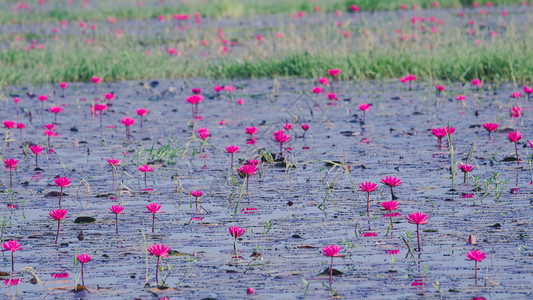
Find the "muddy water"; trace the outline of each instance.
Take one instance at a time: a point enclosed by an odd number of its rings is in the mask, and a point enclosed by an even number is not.
[[[3,158],[17,158],[20,164],[13,177],[13,195],[3,194],[4,240],[18,239],[24,249],[15,253],[15,271],[31,266],[45,286],[31,283],[32,276],[26,273],[18,286],[2,287],[2,296],[69,298],[80,275],[74,273],[74,254],[85,253],[94,257],[85,266],[85,282],[91,298],[157,297],[186,298],[244,298],[247,287],[254,287],[258,298],[322,298],[330,296],[327,275],[320,275],[329,265],[329,259],[321,255],[321,248],[332,243],[342,246],[343,257],[334,259],[334,268],[344,275],[335,277],[331,288],[343,298],[406,299],[422,295],[446,298],[486,297],[491,298],[526,297],[531,291],[531,191],[526,142],[531,139],[531,102],[508,98],[515,88],[510,85],[478,91],[459,85],[447,85],[446,93],[437,99],[432,86],[417,83],[411,92],[398,83],[346,82],[333,84],[340,100],[328,106],[325,95],[315,96],[309,92],[313,85],[309,80],[279,81],[279,87],[270,79],[231,82],[239,88],[231,98],[225,93],[218,97],[212,91],[213,84],[231,84],[200,79],[188,81],[162,81],[149,92],[136,82],[100,85],[96,96],[113,91],[117,97],[103,116],[103,129],[88,108],[95,97],[93,85],[70,84],[65,97],[51,96],[45,106],[64,105],[64,111],[57,116],[56,136],[51,138],[52,151],[39,157],[40,170],[36,170],[33,154],[24,157],[22,145],[47,143],[41,126],[54,120],[49,111],[40,116],[40,103],[24,95],[28,92],[52,95],[54,87],[7,87],[5,93],[22,97],[18,116],[11,98],[1,102],[1,119],[27,123],[21,137],[17,129],[9,146],[2,142]],[[234,214],[239,192],[243,180],[230,167],[230,158],[224,147],[233,144],[242,148],[235,156],[236,167],[246,159],[259,158],[260,151],[280,152],[271,135],[288,121],[295,125],[284,155],[295,168],[264,162],[249,183],[249,192],[243,196]],[[446,142],[441,150],[429,129],[449,125],[457,128],[452,137],[455,164],[466,161],[472,142],[474,147],[468,163],[475,166],[471,174],[484,181],[498,171],[501,194],[498,200],[492,191],[482,201],[483,189],[477,196],[472,178],[464,185],[462,172],[456,174],[454,192],[451,188],[449,149]],[[388,218],[383,217],[378,203],[391,199],[388,187],[371,194],[370,217],[366,216],[366,194],[354,191],[347,173],[327,165],[325,161],[347,161],[356,191],[359,183],[370,181],[377,183],[386,176],[398,176],[404,183],[394,190],[400,204],[393,231],[387,234]],[[146,246],[160,242],[178,251],[162,262],[176,266],[166,280],[167,290],[155,288],[155,257],[145,257]],[[63,208],[69,209],[69,218],[61,223],[60,245],[54,245],[57,223],[47,218],[49,211],[58,208],[58,197],[44,197],[48,192],[60,190],[52,183],[55,176],[71,177],[73,184],[65,189]],[[411,246],[416,249],[416,228],[402,217],[417,211],[429,214],[429,224],[421,226],[422,253],[410,256],[401,238],[407,230],[414,234]],[[194,86],[202,89],[206,97],[199,107],[200,121],[192,118],[190,105],[184,101]],[[518,145],[521,163],[502,161],[515,155],[513,144],[505,138],[510,129],[521,131],[525,135]],[[474,279],[474,263],[466,260],[465,254],[476,247],[488,255],[479,265],[477,286]],[[236,261],[228,226],[238,226],[247,230],[237,243],[242,260]],[[122,160],[116,179],[124,184],[119,194],[113,186],[112,171],[105,160],[112,157]],[[164,212],[156,216],[155,233],[151,233],[152,221],[144,206],[150,202],[161,203]],[[193,128],[207,127],[211,134],[204,152],[198,139],[192,138]],[[115,234],[114,215],[107,208],[116,203],[125,206],[125,214],[119,216],[119,236]],[[184,157],[152,156],[149,151],[169,145]],[[253,125],[259,128],[256,145],[247,145],[243,128]],[[189,191],[203,190],[203,207],[210,213],[198,212]],[[136,117],[131,139],[126,139],[121,117]],[[498,121],[501,129],[489,138],[481,123]],[[522,119],[510,119],[508,110],[517,103],[526,111]],[[135,109],[144,107],[150,110],[141,129]],[[147,186],[137,166],[148,163],[155,170],[147,175]],[[357,104],[372,103],[364,125]],[[10,271],[10,253],[2,252],[2,272]],[[84,215],[97,219],[95,223],[77,225],[73,220]],[[9,180],[7,169],[1,177],[2,190],[8,190]],[[53,279],[50,274],[67,270],[69,279]],[[473,233],[479,243],[474,247],[464,241]],[[467,95],[466,106],[453,99],[460,93]],[[303,139],[300,124],[311,125]],[[463,193],[474,193],[474,199],[460,199]],[[243,214],[240,209],[257,208],[255,213]],[[375,232],[377,237],[360,237],[364,232]],[[397,255],[387,255],[385,250],[401,250]],[[6,207],[10,202],[19,205],[15,210]],[[29,123],[28,111],[33,111],[33,123]],[[250,256],[259,250],[261,260]],[[244,99],[244,105],[237,105],[235,99]],[[83,229],[83,241],[76,238]],[[88,181],[90,192],[81,181]],[[272,224],[267,234],[267,220]]]

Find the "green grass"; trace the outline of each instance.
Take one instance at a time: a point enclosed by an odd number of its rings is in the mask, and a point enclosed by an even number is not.
[[[456,24],[447,24],[439,28],[439,33],[422,32],[399,18],[381,19],[376,15],[367,21],[364,16],[357,22],[346,21],[341,30],[333,24],[319,22],[309,23],[304,26],[271,27],[260,29],[265,38],[260,44],[256,40],[257,29],[244,26],[232,28],[224,27],[225,38],[235,41],[237,45],[232,52],[225,54],[220,53],[221,44],[216,41],[216,29],[195,29],[176,34],[169,23],[167,29],[152,35],[136,35],[134,31],[130,35],[116,36],[104,27],[96,32],[97,42],[88,45],[82,40],[94,37],[78,35],[59,36],[58,40],[53,40],[50,34],[37,37],[46,46],[41,50],[22,51],[22,47],[28,45],[29,39],[35,38],[35,34],[19,34],[25,39],[21,42],[14,42],[11,34],[0,35],[0,41],[8,46],[0,50],[0,84],[47,83],[89,81],[92,76],[99,76],[108,81],[201,77],[219,79],[274,77],[296,77],[315,78],[325,75],[328,69],[337,67],[342,69],[341,78],[358,80],[399,78],[409,73],[416,74],[419,80],[467,81],[476,78],[494,82],[510,82],[530,84],[533,80],[533,31],[526,27],[515,27],[510,17],[504,26],[502,17],[498,15],[493,17],[495,24],[488,28],[479,21],[473,28],[476,32],[475,36],[470,35],[467,27]],[[172,47],[184,54],[180,57],[170,57],[165,50]],[[408,41],[400,41],[400,36],[390,28],[397,28],[410,37]],[[282,20],[288,16],[278,16],[271,17],[272,24],[283,24]],[[349,38],[341,37],[344,29],[354,34]],[[285,36],[281,39],[274,36],[277,31],[282,31]],[[488,35],[493,29],[499,32],[495,38]],[[207,47],[200,44],[202,39],[210,40]],[[410,38],[414,32],[418,35],[417,41]],[[362,33],[369,27],[368,37]],[[481,45],[473,43],[477,38]],[[451,17],[450,23],[458,19]]]
[[[197,1],[181,1],[179,5],[158,5],[156,1],[142,1],[144,6],[138,7],[135,1],[123,1],[125,5],[115,5],[110,2],[100,2],[98,7],[83,9],[78,5],[65,6],[64,1],[62,0],[52,8],[36,6],[34,13],[30,14],[23,10],[13,14],[9,8],[0,12],[0,24],[6,24],[11,23],[12,19],[16,19],[20,22],[27,23],[58,22],[62,20],[75,21],[91,21],[106,20],[111,17],[119,19],[145,19],[156,18],[160,15],[170,16],[176,13],[185,13],[192,14],[198,11],[204,17],[216,18],[227,17],[247,17],[259,15],[296,13],[300,11],[313,13],[315,6],[320,6],[323,12],[344,11],[349,11],[352,4],[358,5],[361,10],[388,10],[399,9],[401,4],[406,4],[410,8],[414,5],[423,8],[431,8],[433,1],[427,0],[319,0],[312,2],[305,0],[271,0],[267,1],[257,0],[210,0],[208,4]],[[439,7],[471,7],[474,0],[439,0]],[[523,0],[481,0],[477,2],[484,6],[486,2],[491,2],[495,5],[520,4]]]
[[[531,43],[513,46],[508,43],[502,42],[486,48],[464,45],[455,49],[446,47],[441,49],[412,51],[407,49],[401,50],[374,49],[349,55],[334,55],[302,53],[296,53],[250,60],[230,58],[199,60],[170,57],[161,53],[155,53],[150,56],[139,50],[126,50],[114,49],[109,51],[80,47],[64,50],[58,49],[27,52],[15,51],[0,52],[0,79],[7,84],[60,82],[89,81],[92,76],[101,76],[107,81],[119,81],[135,79],[184,78],[195,77],[205,77],[221,79],[271,77],[298,77],[315,78],[325,75],[329,68],[342,68],[341,78],[358,80],[398,78],[409,73],[416,74],[420,80],[466,81],[478,77],[485,81],[500,82],[514,81],[521,83],[533,82],[533,49]]]

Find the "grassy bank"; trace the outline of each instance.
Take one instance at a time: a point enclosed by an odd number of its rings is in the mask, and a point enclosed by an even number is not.
[[[526,25],[530,17],[527,12],[515,10],[514,14],[505,17],[500,14],[487,15],[477,18],[472,12],[461,18],[455,14],[439,13],[444,20],[441,25],[431,22],[413,26],[409,18],[376,13],[371,16],[354,17],[346,15],[342,17],[319,15],[314,18],[287,22],[288,15],[271,16],[267,27],[255,28],[251,22],[234,27],[224,27],[224,44],[218,36],[216,28],[191,28],[179,31],[172,23],[150,27],[152,23],[146,22],[146,33],[128,32],[119,34],[108,25],[100,26],[97,31],[87,34],[77,27],[57,36],[50,33],[20,32],[15,37],[10,33],[0,35],[0,44],[5,45],[0,51],[0,80],[4,84],[47,83],[89,81],[92,76],[101,76],[106,82],[139,79],[203,77],[224,79],[270,77],[299,77],[316,78],[325,74],[329,68],[342,68],[341,78],[358,80],[398,78],[410,73],[416,74],[420,80],[466,81],[476,78],[494,82],[511,82],[531,84],[533,80],[533,31]],[[42,49],[30,49],[31,40],[42,44]],[[170,55],[168,49],[177,49],[181,55]],[[476,20],[474,24],[467,24],[470,17]],[[260,42],[256,38],[259,33],[264,37]],[[335,22],[342,19],[340,28]],[[449,4],[460,3],[449,0]]]
[[[83,47],[64,50],[60,49],[25,52],[15,50],[0,52],[0,78],[5,84],[35,83],[89,81],[92,76],[101,76],[107,81],[117,81],[138,79],[204,77],[221,79],[271,77],[302,77],[315,78],[325,75],[327,70],[334,67],[342,69],[341,78],[356,80],[398,78],[410,73],[416,74],[420,80],[466,81],[475,78],[480,78],[486,81],[499,82],[512,81],[522,83],[533,83],[533,60],[533,50],[531,43],[514,46],[504,42],[485,47],[476,45],[420,51],[375,49],[363,51],[348,55],[330,55],[314,53],[288,53],[280,57],[275,55],[264,58],[245,59],[229,58],[188,59],[180,57],[170,57],[163,53],[154,53],[148,57],[142,50],[108,50]]]

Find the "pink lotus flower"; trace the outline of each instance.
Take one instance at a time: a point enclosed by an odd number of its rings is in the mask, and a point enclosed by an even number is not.
[[[47,100],[48,98],[48,96],[46,95],[40,95],[36,98],[40,101],[43,102]]]
[[[471,84],[477,88],[478,87],[482,84],[482,81],[479,79],[473,79],[471,82]]]
[[[233,237],[234,243],[234,250],[236,255],[236,259],[239,260],[239,258],[240,258],[238,254],[236,241],[243,233],[244,235],[245,230],[242,228],[234,226],[230,227],[229,228],[229,232],[232,237]]]
[[[203,194],[203,192],[199,190],[196,190],[189,193],[194,197],[195,197],[196,208],[198,211],[198,200]]]
[[[146,181],[147,177],[147,173],[150,172],[154,171],[153,170],[150,166],[146,165],[143,165],[138,167],[138,170],[144,173],[144,176],[145,186],[147,185]]]
[[[463,101],[467,98],[465,96],[460,94],[461,95],[459,95],[455,98],[459,101]]]
[[[318,82],[323,85],[324,85],[324,86],[328,84],[329,82],[328,78],[324,77],[322,77],[318,79]]]
[[[16,122],[9,120],[7,120],[2,122],[3,126],[8,129],[14,128],[16,126]]]
[[[364,104],[360,104],[358,107],[362,112],[363,110],[363,124],[367,123],[366,122],[366,111],[368,111],[372,105],[367,103],[362,103]]]
[[[59,84],[60,88],[64,90],[65,89],[68,87],[68,83],[66,82],[60,82]]]
[[[158,285],[158,275],[160,260],[163,257],[168,257],[169,252],[171,248],[167,246],[162,244],[154,244],[156,245],[151,245],[147,250],[150,255],[158,256],[157,257],[156,278],[156,282]]]
[[[304,131],[304,133],[302,137],[303,138],[305,138],[305,133],[306,135],[307,130],[309,130],[310,126],[309,124],[302,124],[301,127]]]
[[[6,169],[11,170],[15,170],[17,168],[18,160],[9,158],[11,159],[5,159],[4,161],[4,165]]]
[[[105,99],[109,101],[113,100],[115,97],[116,96],[112,93],[105,93],[104,96]]]
[[[473,166],[466,164],[462,164],[458,165],[458,167],[463,173],[464,171],[464,183],[467,183],[468,175],[469,172],[473,170]]]
[[[283,144],[287,142],[291,139],[290,135],[284,134],[286,133],[282,130],[280,130],[273,133],[275,141],[279,143],[280,145],[280,153],[284,152],[283,151]]]
[[[482,125],[489,133],[489,138],[491,133],[491,132],[496,131],[498,129],[499,125],[496,123],[483,123]]]
[[[447,135],[446,133],[446,129],[444,128],[433,128],[435,129],[431,129],[431,133],[435,135],[438,139],[439,150],[441,148],[442,144],[442,139]]]
[[[224,86],[224,90],[231,93],[232,91],[233,93],[236,89],[235,87],[231,85],[226,85],[228,86]]]
[[[119,166],[121,161],[117,159],[108,159],[107,161],[109,165],[114,166]]]
[[[512,93],[511,96],[513,98],[519,98],[523,95],[518,91],[516,91]]]
[[[522,135],[520,132],[516,131],[508,133],[507,138],[512,142],[514,142],[516,155],[517,163],[519,166],[519,158],[517,148],[517,143],[521,138],[522,140]]]
[[[118,214],[123,214],[124,207],[123,207],[119,205],[113,205],[109,208],[111,212],[115,214],[116,218],[116,233],[118,236]]]
[[[399,203],[395,201],[384,201],[386,202],[382,202],[381,205],[383,209],[389,211],[390,222],[391,230],[393,229],[392,217],[393,216],[392,211],[392,210],[396,210],[398,207]]]
[[[517,118],[521,117],[523,113],[521,107],[515,106],[516,107],[512,107],[510,112],[510,116],[513,118]]]
[[[143,116],[145,116],[149,111],[147,109],[141,108],[136,110],[137,114],[141,117],[141,126],[140,126],[142,129],[143,125]]]
[[[313,87],[311,90],[313,93],[318,94],[322,93],[323,89],[324,88],[318,87]]]
[[[390,187],[391,191],[392,200],[394,200],[399,199],[394,195],[392,187],[400,186],[403,183],[399,178],[395,177],[387,176],[386,178],[382,179],[381,180],[382,183]]]
[[[69,277],[69,273],[68,273],[64,271],[61,273],[52,273],[51,276],[56,279],[62,279],[67,278]]]
[[[373,105],[365,103],[364,103],[362,104],[361,104],[358,106],[361,111],[366,111]]]
[[[23,129],[27,126],[23,123],[17,123],[16,126],[17,129],[21,129],[20,130],[22,136],[22,129]]]
[[[135,120],[131,118],[127,117],[124,118],[120,120],[124,125],[126,128],[126,138],[129,138],[130,136],[130,127],[134,125],[135,124]]]
[[[226,147],[226,151],[231,154],[231,168],[229,169],[233,169],[233,159],[234,153],[236,153],[238,152],[240,148],[239,147],[234,145],[229,145],[231,146]]]
[[[101,83],[101,78],[99,77],[91,77],[91,81],[95,84],[97,84]]]
[[[80,254],[76,257],[79,263],[80,262],[82,264],[81,271],[82,285],[85,286],[84,281],[84,264],[88,263],[92,258],[92,257],[86,254]]]
[[[226,146],[226,151],[229,153],[234,153],[238,152],[240,148],[237,146],[231,145],[227,147]]]
[[[335,77],[339,75],[341,71],[341,69],[332,69],[328,70],[329,75],[333,77]]]
[[[252,126],[253,127],[246,127],[245,129],[245,133],[250,135],[250,138],[253,138],[253,135],[257,134],[258,131],[257,128]]]
[[[22,283],[22,279],[7,279],[3,280],[3,283],[7,286],[17,286],[21,281]]]
[[[331,257],[330,272],[330,276],[329,281],[331,287],[332,280],[333,268],[333,258],[336,257],[341,257],[341,255],[337,254],[343,249],[339,246],[335,245],[330,245],[323,248],[322,249],[322,254],[325,256]]]
[[[146,205],[146,207],[148,211],[147,213],[152,213],[153,224],[152,225],[152,233],[154,233],[155,229],[155,214],[158,213],[166,213],[163,211],[159,211],[160,207],[161,209],[161,204],[155,203],[150,203]]]
[[[199,128],[197,131],[200,137],[200,140],[201,138],[204,142],[208,137],[209,139],[210,133],[207,128]]]
[[[369,197],[370,193],[377,190],[377,184],[370,182],[365,182],[360,184],[359,185],[359,191],[368,193],[367,194],[367,213],[369,213]]]
[[[55,243],[57,244],[58,240],[59,233],[60,227],[60,221],[69,218],[65,215],[68,213],[68,210],[64,209],[55,209],[57,210],[50,211],[49,214],[49,218],[53,219],[57,221],[58,221],[58,226]]]
[[[58,177],[53,179],[57,186],[61,187],[60,192],[59,205],[61,208],[61,203],[63,191],[63,187],[64,188],[70,185],[70,179],[65,177]]]
[[[411,225],[412,224],[416,224],[417,226],[418,250],[419,251],[423,250],[422,249],[420,243],[419,225],[426,224],[429,217],[425,214],[418,212],[414,212],[416,213],[409,214],[408,217],[405,217]]]
[[[373,237],[378,236],[378,234],[373,232],[367,232],[362,234],[361,233],[361,237]]]
[[[37,155],[41,153],[44,148],[38,145],[32,145],[29,147],[31,151],[35,154],[36,168],[38,165]]]
[[[223,86],[216,86],[216,84],[213,88],[217,94],[221,91],[223,90]]]
[[[60,113],[63,111],[63,108],[58,106],[53,106],[49,108],[49,111],[55,114]]]
[[[14,252],[20,250],[22,250],[22,244],[19,244],[16,240],[12,240],[10,241],[4,242],[2,245],[3,250],[0,251],[11,251],[12,273],[13,271],[14,273]]]
[[[486,258],[486,253],[482,252],[478,250],[472,250],[466,254],[468,260],[473,261],[475,261],[475,274],[476,284],[477,282],[477,263],[480,262]]]
[[[256,166],[252,164],[245,164],[238,168],[238,170],[246,176],[246,192],[248,192],[248,187],[249,177],[255,174],[258,170]]]
[[[12,171],[16,169],[17,168],[18,160],[10,158],[11,159],[5,159],[4,161],[4,165],[5,169],[9,170],[10,176],[10,190],[12,190]]]

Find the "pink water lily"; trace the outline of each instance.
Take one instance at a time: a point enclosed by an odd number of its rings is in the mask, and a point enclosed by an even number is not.
[[[392,211],[397,209],[399,204],[398,202],[394,201],[384,201],[386,202],[382,202],[381,205],[383,210],[389,211],[390,223],[391,230],[394,229],[393,226],[392,218],[393,216]]]
[[[522,133],[518,132],[519,131],[515,131],[513,132],[509,132],[507,136],[508,140],[514,143],[515,147],[516,157],[517,163],[519,166],[519,159],[517,146],[517,142],[521,139],[522,139]]]
[[[392,200],[396,200],[398,198],[394,195],[393,191],[393,187],[395,187],[399,186],[403,183],[399,178],[390,176],[386,176],[385,178],[381,179],[381,182],[385,185],[389,186],[390,187]]]
[[[159,266],[161,258],[166,257],[168,257],[168,255],[170,251],[170,247],[167,246],[163,244],[154,244],[156,245],[151,245],[147,250],[147,252],[151,255],[157,256],[156,275],[156,282],[158,285],[158,278]]]
[[[234,243],[234,250],[236,255],[236,259],[239,260],[239,257],[237,249],[237,245],[236,241],[240,236],[244,234],[245,230],[244,229],[240,227],[232,226],[233,227],[229,227],[229,232],[232,237],[233,237]]]
[[[416,250],[420,251],[422,250],[420,242],[420,240],[419,225],[426,224],[427,224],[427,220],[430,218],[427,215],[420,212],[414,212],[416,213],[409,214],[408,217],[404,217],[408,220],[408,223],[417,225],[417,233],[418,245],[418,249]]]
[[[152,215],[152,233],[154,233],[155,229],[155,222],[156,214],[159,213],[165,213],[165,211],[159,211],[162,205],[158,203],[150,203],[146,205],[146,207],[148,211],[147,213],[151,213]]]
[[[7,241],[2,244],[2,248],[4,248],[0,251],[10,251],[11,253],[12,272],[14,272],[14,252],[20,250],[22,250],[22,244],[18,243],[18,241],[14,240],[10,240],[12,241]]]
[[[477,263],[480,262],[486,258],[486,253],[482,252],[479,250],[472,250],[466,254],[468,260],[476,262],[475,263],[475,278],[477,284]]]
[[[335,257],[339,257],[341,256],[337,254],[343,249],[339,246],[335,245],[330,245],[323,248],[322,249],[322,254],[325,256],[331,257],[330,272],[329,283],[331,287],[332,282],[333,268],[333,258]]]

